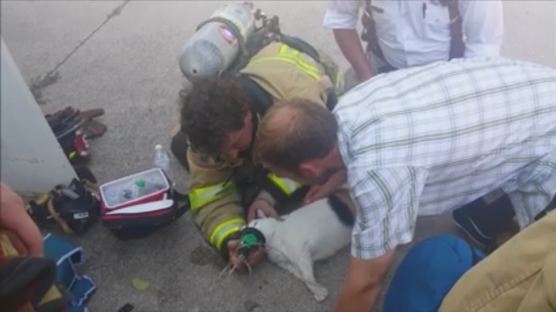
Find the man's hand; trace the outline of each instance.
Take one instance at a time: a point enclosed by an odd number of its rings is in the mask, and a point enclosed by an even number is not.
[[[247,217],[248,221],[249,222],[258,217],[257,212],[258,212],[262,213],[265,217],[270,217],[278,219],[280,217],[279,216],[274,208],[266,200],[260,199],[256,199],[251,205],[249,208]]]
[[[25,244],[31,256],[43,256],[43,244],[42,235],[38,228],[26,211],[24,202],[21,197],[11,190],[9,187],[2,183],[0,183],[0,227],[13,231],[21,240]]]
[[[347,176],[345,170],[342,170],[332,175],[324,184],[320,185],[313,185],[309,190],[305,196],[304,200],[304,204],[309,204],[315,201],[326,197],[337,191],[345,182]]]
[[[371,260],[364,260],[351,257],[351,259],[349,271],[335,309],[336,312],[355,312],[362,311],[366,312],[373,309],[382,286],[382,284],[393,258],[394,250],[382,256]]]
[[[229,256],[229,262],[235,269],[240,271],[246,269],[246,263],[248,263],[251,267],[261,262],[264,259],[265,251],[263,246],[254,248],[247,259],[241,259],[239,252],[240,242],[237,238],[234,240],[229,240],[227,243],[228,252]]]

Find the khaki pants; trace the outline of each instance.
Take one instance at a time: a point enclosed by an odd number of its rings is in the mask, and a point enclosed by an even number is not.
[[[444,299],[439,311],[444,312],[458,311],[505,312],[512,311],[533,312],[556,311],[556,211],[553,211],[521,232],[462,276]]]

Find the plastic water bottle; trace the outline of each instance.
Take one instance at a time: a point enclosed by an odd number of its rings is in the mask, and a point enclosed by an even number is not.
[[[163,170],[169,179],[172,180],[170,173],[170,158],[166,150],[159,144],[155,145],[155,149],[153,157],[153,165]]]

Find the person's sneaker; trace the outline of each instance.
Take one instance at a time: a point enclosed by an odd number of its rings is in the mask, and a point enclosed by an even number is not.
[[[490,246],[494,244],[496,237],[511,228],[514,215],[513,209],[510,201],[506,194],[488,204],[481,198],[453,211],[453,217],[456,225],[460,228],[472,239],[476,242],[485,246]]]
[[[485,206],[481,199],[480,199],[473,202],[455,210],[452,213],[453,218],[456,225],[463,231],[472,239],[477,243],[481,245],[486,246],[490,245],[494,241],[494,237],[486,233],[485,232],[485,228],[478,225],[476,220],[472,217],[470,211],[478,209],[479,206],[485,207]]]

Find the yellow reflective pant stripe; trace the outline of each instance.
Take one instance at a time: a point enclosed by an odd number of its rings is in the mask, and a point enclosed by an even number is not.
[[[307,72],[308,71],[315,73],[320,79],[320,71],[315,66],[311,64],[306,62],[301,56],[301,52],[299,50],[293,49],[288,46],[284,44],[283,44],[280,49],[280,55],[283,57],[288,57],[294,59],[298,64],[300,66]]]
[[[217,200],[222,198],[235,190],[235,183],[221,183],[200,188],[196,188],[189,193],[189,198],[192,212],[195,213],[202,207]]]
[[[297,50],[289,48],[286,44],[280,46],[279,55],[275,56],[270,56],[258,57],[251,60],[250,63],[258,63],[271,60],[285,62],[296,66],[297,67],[309,76],[317,80],[321,79],[321,74],[318,68],[311,64],[305,61],[301,56],[301,52]]]
[[[280,49],[280,54],[281,56],[290,57],[294,59],[301,66],[306,70],[311,71],[319,75],[320,78],[320,70],[312,64],[307,62],[301,57],[301,53],[299,50],[293,49],[287,45],[283,44]]]
[[[284,44],[283,43],[280,49],[279,54],[285,56],[291,56],[295,58],[297,58],[299,57],[301,53],[298,50],[291,48],[288,46]]]
[[[293,49],[286,45],[282,45],[281,49],[280,54],[283,57],[289,57],[293,59],[302,67],[306,70],[314,72],[320,75],[320,71],[314,65],[307,62],[301,57],[301,52],[298,50]]]
[[[285,45],[287,44],[283,44],[280,46],[279,53],[282,54],[286,54],[289,49],[290,49],[289,46]]]
[[[272,173],[269,173],[267,176],[278,188],[287,195],[291,195],[294,192],[301,187],[301,184],[295,181],[288,178],[280,177],[279,177]]]
[[[254,59],[250,62],[254,64],[270,60],[279,61],[291,64],[296,66],[305,73],[309,76],[316,80],[320,80],[320,74],[318,71],[311,69],[304,68],[297,60],[292,59],[288,57],[276,56],[272,57],[261,57]]]
[[[241,230],[241,229],[245,224],[245,220],[240,217],[235,217],[224,222],[218,225],[212,232],[210,236],[209,243],[214,246],[219,250],[220,250],[225,239],[230,235]]]

